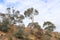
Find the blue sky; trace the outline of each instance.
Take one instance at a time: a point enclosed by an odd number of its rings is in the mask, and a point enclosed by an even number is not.
[[[0,0],[0,12],[5,12],[3,13],[7,12],[4,10],[8,7],[13,7],[17,10],[20,10],[21,14],[28,8],[33,7],[39,11],[39,15],[35,16],[34,20],[35,18],[35,22],[39,22],[40,25],[42,25],[44,21],[50,21],[56,25],[56,30],[54,31],[59,31],[60,33],[60,17],[59,19],[60,15],[60,0]],[[24,22],[26,25],[30,22],[32,21],[28,19],[25,19]]]

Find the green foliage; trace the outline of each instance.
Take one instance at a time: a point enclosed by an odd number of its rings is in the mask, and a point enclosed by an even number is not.
[[[37,15],[39,13],[36,9],[32,8],[27,9],[24,13],[25,17],[29,17],[33,14],[33,15]],[[34,12],[35,13],[33,13],[33,12]]]
[[[16,38],[22,39],[23,37],[22,33],[20,32],[16,32],[15,35]]]
[[[33,9],[32,11],[33,8],[31,8],[27,9],[24,13],[25,17],[29,17],[32,13]]]
[[[32,25],[34,25],[34,29],[35,28],[41,29],[41,26],[37,23],[39,22],[36,22]]]
[[[44,22],[43,26],[43,28],[44,26],[46,31],[50,32],[54,31],[54,30],[56,27],[54,24],[49,21],[45,22]],[[45,27],[46,25],[48,27]]]
[[[2,24],[4,25],[8,25],[9,23],[10,22],[6,19],[4,20],[3,20]]]
[[[45,35],[45,40],[50,40],[51,36],[47,35]]]
[[[14,12],[19,14],[21,12],[17,10],[18,11]]]
[[[45,35],[45,40],[50,40],[51,36],[49,33],[53,31],[54,31],[55,27],[56,28],[54,24],[49,21],[45,22],[44,21],[43,27],[45,27],[44,30],[46,30]]]
[[[7,25],[0,25],[0,31],[7,32],[8,32],[9,28],[8,29]]]
[[[34,21],[34,15],[38,15],[39,12],[37,10],[33,8],[28,8],[24,13],[25,17],[29,17],[32,21],[33,24]]]
[[[51,36],[52,37],[50,33],[48,32],[46,32],[45,35],[45,40],[50,40]]]
[[[24,16],[22,15],[20,15],[20,19],[24,19]]]
[[[8,10],[10,10],[10,8],[5,9]]]
[[[8,32],[9,29],[8,24],[9,24],[8,20],[3,20],[3,21],[0,25],[0,31],[7,32]]]
[[[23,37],[23,31],[21,27],[18,27],[17,30],[14,35],[16,38],[22,39]]]
[[[35,23],[30,23],[29,22],[28,27],[32,28],[33,27],[34,28],[41,29],[41,26],[37,23],[39,22],[33,22]]]

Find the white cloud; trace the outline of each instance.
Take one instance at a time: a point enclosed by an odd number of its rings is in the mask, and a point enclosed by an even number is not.
[[[8,3],[10,2],[11,3],[15,3],[20,1],[18,0],[3,0]]]
[[[7,7],[1,4],[0,5],[0,12],[3,12],[4,13],[6,8]]]

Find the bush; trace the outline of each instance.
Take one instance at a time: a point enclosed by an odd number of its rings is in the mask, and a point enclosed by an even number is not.
[[[4,20],[3,20],[2,24],[4,25],[8,25],[9,23],[10,22],[6,19]]]
[[[17,31],[18,32],[14,32],[16,33],[14,34],[16,38],[23,39],[23,30],[19,28]]]
[[[6,19],[4,19],[2,23],[0,25],[0,31],[7,32],[8,32],[8,28],[9,29],[7,25],[9,24],[9,21]]]
[[[18,32],[16,34],[15,32],[15,37],[21,39],[23,38],[22,34]]]
[[[8,29],[7,25],[1,25],[0,27],[0,31],[7,32],[8,32],[9,27]]]

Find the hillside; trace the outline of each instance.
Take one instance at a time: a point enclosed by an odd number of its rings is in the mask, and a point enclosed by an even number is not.
[[[39,30],[36,28],[31,28],[33,29],[26,27],[23,29],[23,34],[22,32],[23,36],[24,37],[18,38],[17,39],[14,35],[14,34],[17,30],[17,28],[16,30],[17,26],[11,25],[9,25],[9,29],[10,28],[8,32],[6,33],[5,33],[1,31],[0,32],[0,40],[25,40],[25,38],[28,37],[29,39],[30,40],[45,40],[46,36],[45,38],[45,31],[41,29]],[[51,37],[50,40],[60,40],[60,33],[56,32],[52,32],[50,33]],[[27,40],[29,40],[27,39],[26,39]]]

